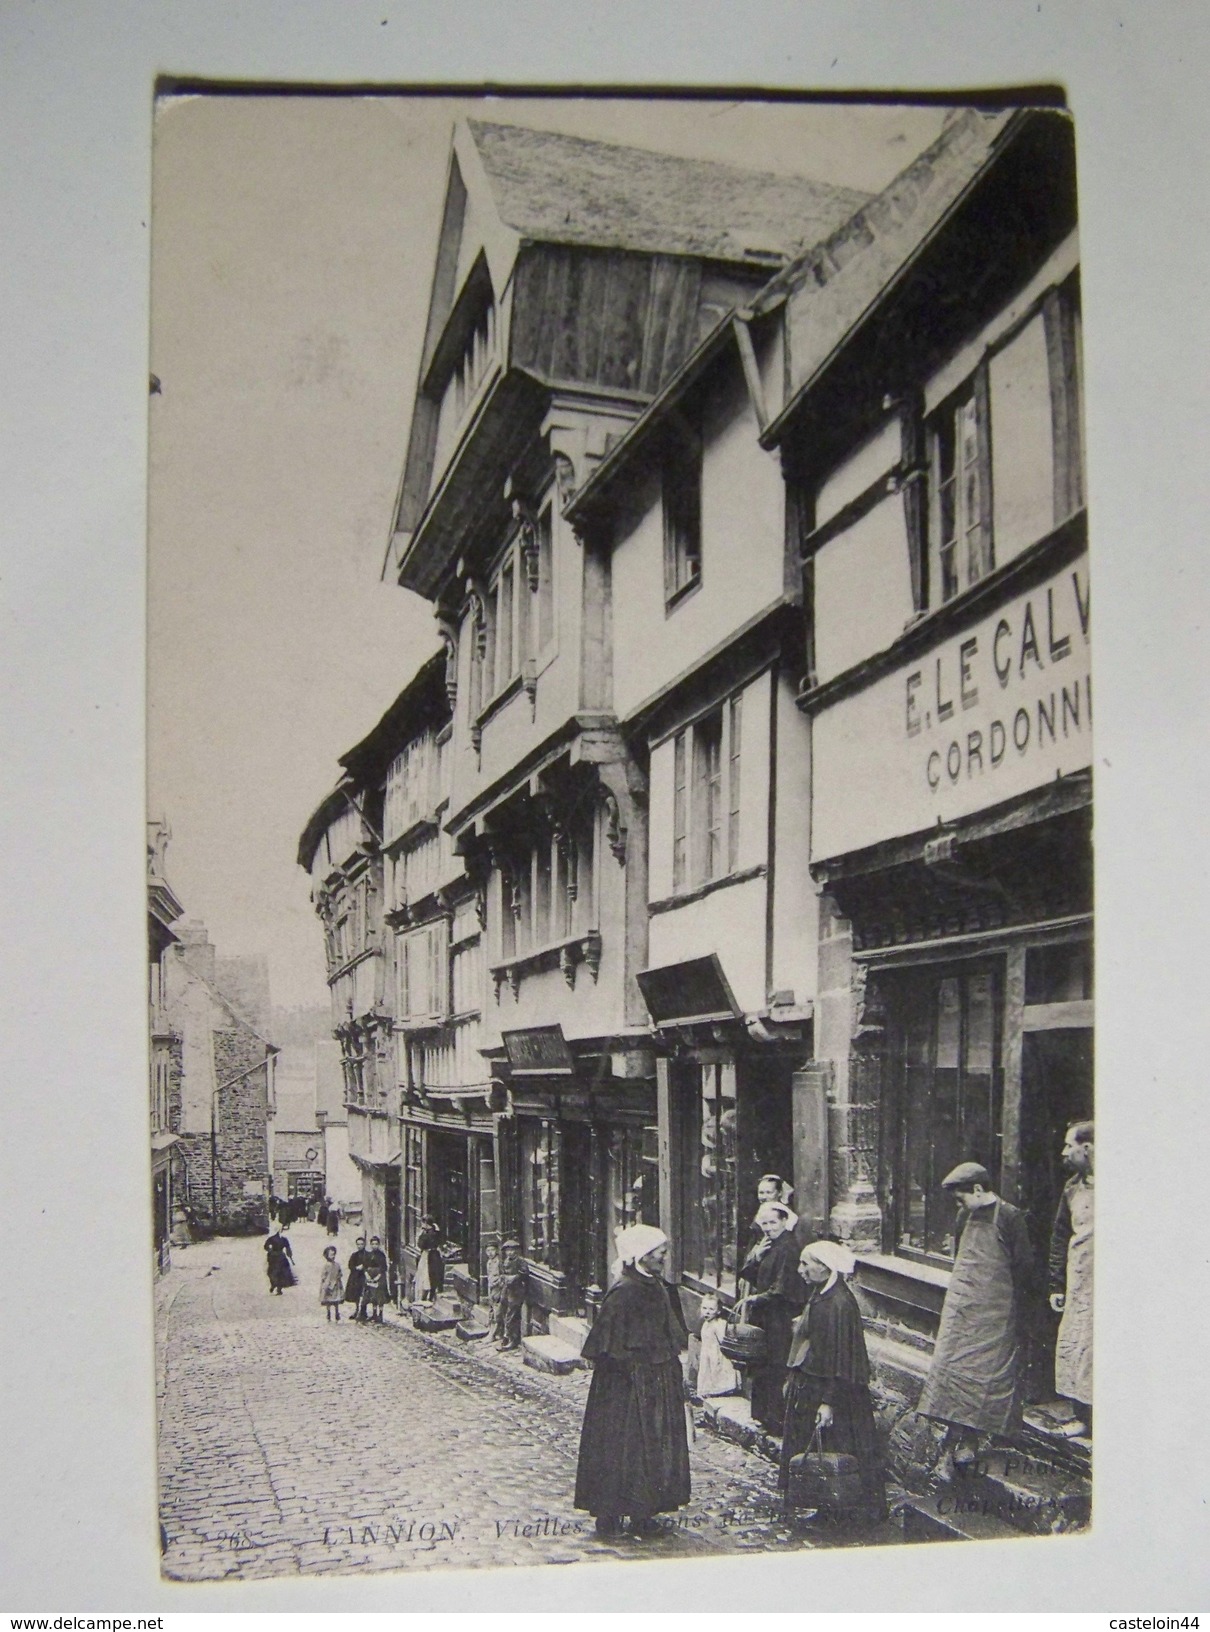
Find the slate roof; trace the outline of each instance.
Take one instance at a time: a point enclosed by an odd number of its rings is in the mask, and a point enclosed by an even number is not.
[[[886,290],[958,204],[1022,114],[1016,111],[988,113],[967,109],[945,125],[939,137],[896,176],[883,192],[871,199],[827,237],[813,245],[773,277],[751,305],[757,314],[789,302],[794,394],[762,440],[774,439],[798,398],[855,325],[875,306]]]
[[[690,159],[528,128],[468,119],[468,126],[483,164],[501,219],[525,238],[538,241],[743,261],[791,254],[827,235],[869,199],[864,193],[797,176],[777,175],[727,164]]]

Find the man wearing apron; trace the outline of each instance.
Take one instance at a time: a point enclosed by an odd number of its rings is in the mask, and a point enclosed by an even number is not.
[[[1004,1434],[1017,1416],[1021,1325],[1032,1268],[1032,1255],[1023,1214],[994,1193],[987,1169],[968,1161],[951,1171],[941,1183],[960,1202],[955,1262],[944,1304],[929,1375],[917,1409],[919,1414],[946,1422],[955,1465],[969,1464],[975,1458],[980,1434]]]
[[[1072,1174],[1062,1193],[1051,1234],[1049,1258],[1050,1307],[1063,1316],[1058,1331],[1055,1360],[1055,1393],[1072,1402],[1074,1415],[1062,1431],[1072,1438],[1091,1434],[1092,1412],[1092,1293],[1093,1271],[1093,1122],[1076,1122],[1067,1131],[1062,1153],[1063,1166]]]

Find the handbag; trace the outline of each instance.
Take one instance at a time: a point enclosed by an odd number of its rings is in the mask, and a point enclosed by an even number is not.
[[[732,1362],[740,1364],[751,1364],[763,1361],[767,1353],[767,1337],[764,1328],[745,1320],[748,1299],[744,1298],[731,1312],[719,1341],[720,1350]]]
[[[860,1466],[857,1457],[847,1453],[824,1452],[822,1448],[821,1429],[817,1422],[808,1450],[793,1457],[789,1467],[789,1499],[794,1507],[836,1510],[846,1510],[857,1506],[864,1500]]]

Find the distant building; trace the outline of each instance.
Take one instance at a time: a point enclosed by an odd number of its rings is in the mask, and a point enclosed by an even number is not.
[[[274,1195],[317,1203],[328,1193],[325,1169],[325,1139],[317,1113],[315,1044],[300,1043],[282,1045],[274,1068],[274,1102],[269,1121],[269,1149]]]
[[[361,1212],[363,1201],[361,1175],[349,1152],[348,1112],[344,1100],[344,1084],[339,1043],[329,1034],[328,1039],[314,1042],[316,1097],[316,1120],[323,1134],[323,1160],[328,1195],[344,1214]]]
[[[184,1166],[182,1204],[192,1227],[207,1233],[242,1233],[266,1228],[269,1173],[267,1125],[273,1094],[273,1065],[278,1051],[220,987],[216,955],[203,923],[185,919],[176,926],[177,940],[163,961],[162,1000],[167,1020],[180,1042],[180,1069],[169,1114]]]

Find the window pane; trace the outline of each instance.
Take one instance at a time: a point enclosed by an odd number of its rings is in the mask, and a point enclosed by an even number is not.
[[[982,971],[968,976],[965,1064],[962,1088],[962,1158],[977,1161],[988,1167],[994,1178],[999,1165],[994,1123],[994,1075],[996,1031],[996,995],[992,971]]]
[[[664,474],[663,491],[665,542],[665,595],[670,597],[696,580],[700,574],[701,497],[701,447],[696,438],[686,435],[670,453]]]
[[[552,522],[551,513],[548,509],[543,512],[538,524],[538,562],[537,651],[543,651],[551,644],[554,634],[553,563],[552,554]]]
[[[673,889],[683,887],[687,877],[687,802],[686,757],[686,733],[682,732],[676,737],[674,745],[673,855]]]
[[[697,861],[696,876],[706,881],[722,874],[722,806],[721,759],[722,716],[720,712],[695,727],[695,761],[694,821]]]
[[[541,946],[555,938],[555,930],[552,921],[552,863],[551,846],[549,842],[540,842],[536,848],[534,873],[535,885],[533,930],[535,946]]]
[[[700,1206],[702,1217],[702,1245],[700,1275],[703,1280],[716,1284],[719,1268],[720,1198],[722,1155],[719,1138],[719,1103],[715,1066],[705,1066],[700,1071],[701,1108],[700,1113],[701,1140],[699,1157],[700,1187]]]
[[[925,1246],[927,1215],[931,1176],[930,1172],[931,1014],[913,1015],[905,1041],[904,1114],[905,1171],[900,1223],[899,1245],[921,1249]]]
[[[740,799],[741,784],[740,779],[742,729],[741,707],[742,698],[737,696],[730,701],[729,720],[729,787],[728,838],[728,871],[735,871],[739,863]]]
[[[495,685],[498,691],[511,677],[513,673],[512,625],[513,621],[513,564],[511,559],[501,573],[498,588],[497,603],[496,650],[497,663]]]
[[[719,1284],[722,1289],[735,1292],[736,1284],[738,1222],[736,1077],[733,1065],[720,1065],[715,1068],[719,1079],[719,1112],[718,1135],[719,1167],[719,1256],[721,1268]]]

